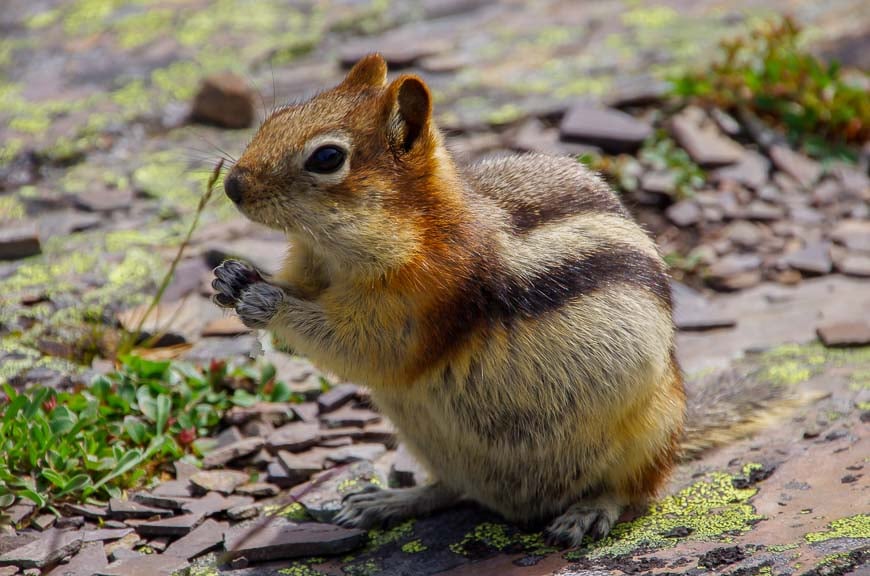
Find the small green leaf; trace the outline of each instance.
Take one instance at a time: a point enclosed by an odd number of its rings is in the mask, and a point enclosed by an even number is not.
[[[136,444],[140,445],[146,443],[147,427],[138,417],[127,415],[124,420],[124,429],[132,441]]]
[[[54,435],[59,436],[66,434],[72,430],[76,423],[77,419],[74,413],[65,406],[56,406],[50,415],[49,420],[50,429]]]
[[[53,470],[49,469],[45,469],[40,472],[41,476],[47,480],[56,487],[60,488],[64,487],[68,480],[62,475]]]
[[[165,431],[172,406],[171,399],[166,394],[159,394],[156,400],[155,417],[156,422],[157,434],[161,434]]]
[[[122,364],[131,372],[142,378],[148,379],[153,378],[158,379],[162,378],[168,369],[171,363],[168,361],[154,361],[148,360],[135,356],[130,355],[121,357]]]
[[[28,488],[18,492],[18,496],[25,498],[32,501],[36,505],[37,509],[41,509],[45,507],[46,501],[43,496],[33,490]]]
[[[79,474],[69,479],[69,480],[60,492],[59,491],[55,496],[59,498],[72,492],[79,492],[92,485],[92,481],[90,477],[84,474]]]
[[[10,506],[14,503],[15,499],[14,495],[10,493],[0,495],[0,508],[6,508]]]

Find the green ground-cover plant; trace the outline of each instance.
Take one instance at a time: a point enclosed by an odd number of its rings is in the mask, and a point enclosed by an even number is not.
[[[125,356],[117,371],[95,378],[89,386],[72,392],[60,392],[43,386],[19,393],[7,384],[3,388],[5,396],[0,403],[0,508],[9,506],[17,498],[33,501],[38,509],[53,509],[61,501],[100,501],[121,495],[123,490],[143,484],[158,473],[164,465],[184,457],[199,457],[196,440],[212,433],[219,425],[224,412],[233,406],[245,406],[260,401],[302,401],[284,382],[275,379],[275,368],[268,364],[260,369],[250,364],[231,365],[215,360],[205,369],[181,362],[151,361],[135,356]]]
[[[852,82],[836,62],[826,63],[802,47],[801,29],[792,18],[784,18],[764,22],[745,35],[722,42],[720,55],[707,69],[691,71],[671,79],[675,95],[737,112],[746,111],[785,131],[793,144],[802,146],[807,152],[819,156],[850,146],[860,146],[870,138],[870,101],[866,89],[867,74],[856,70],[851,72],[854,77],[863,76],[864,84]]]

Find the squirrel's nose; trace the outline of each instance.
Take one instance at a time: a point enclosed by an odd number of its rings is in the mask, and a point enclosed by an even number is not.
[[[231,171],[224,180],[224,187],[226,195],[235,203],[238,204],[241,202],[243,195],[243,184],[237,173]]]

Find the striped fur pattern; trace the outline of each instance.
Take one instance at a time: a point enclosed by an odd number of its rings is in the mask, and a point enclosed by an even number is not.
[[[286,265],[274,280],[286,294],[268,325],[278,340],[328,370],[370,387],[375,404],[395,423],[404,441],[438,481],[425,497],[360,495],[338,519],[357,526],[435,509],[460,497],[474,500],[517,522],[557,519],[550,529],[557,541],[577,545],[584,533],[605,534],[623,507],[643,502],[659,488],[672,466],[683,427],[685,404],[680,372],[673,355],[674,339],[669,289],[664,264],[652,240],[631,219],[606,184],[573,159],[528,155],[483,162],[460,170],[449,155],[432,120],[429,92],[417,77],[403,75],[387,85],[384,61],[375,55],[360,61],[342,85],[304,104],[279,111],[264,124],[234,170],[244,178],[245,192],[239,208],[252,219],[285,231],[292,242]],[[303,173],[299,156],[312,138],[334,138],[349,146],[348,170],[331,181]]]

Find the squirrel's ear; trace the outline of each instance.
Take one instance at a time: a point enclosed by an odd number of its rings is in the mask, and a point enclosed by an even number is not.
[[[383,86],[386,82],[387,74],[387,64],[380,54],[374,53],[365,56],[358,61],[349,72],[342,84],[344,87],[378,88]]]
[[[393,143],[405,151],[410,151],[416,143],[427,136],[432,112],[432,100],[430,92],[423,80],[413,75],[402,75],[393,81],[387,90],[386,101],[390,117],[389,125],[390,137]]]

